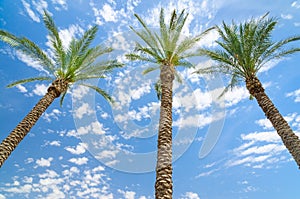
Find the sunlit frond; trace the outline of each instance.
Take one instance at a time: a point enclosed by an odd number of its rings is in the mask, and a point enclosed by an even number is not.
[[[9,88],[13,87],[17,85],[26,83],[36,81],[49,81],[53,79],[49,77],[32,77],[34,78],[29,78],[16,81],[6,86]]]
[[[85,86],[94,90],[104,97],[106,100],[112,103],[114,102],[114,101],[110,95],[108,93],[96,86],[85,84],[81,84],[79,85]]]
[[[15,49],[30,57],[32,59],[40,64],[43,68],[51,73],[53,73],[55,68],[53,63],[52,62],[48,57],[35,43],[24,37],[18,37],[6,31],[2,30],[0,30],[0,40],[8,44]]]
[[[264,64],[275,59],[279,59],[296,52],[300,51],[300,48],[292,47],[287,47],[288,44],[300,40],[300,36],[295,36],[276,42],[272,42],[272,33],[277,23],[277,19],[272,17],[268,18],[268,13],[267,13],[258,19],[252,19],[246,22],[238,24],[233,22],[229,25],[223,22],[221,27],[216,25],[216,29],[220,36],[220,40],[216,41],[219,47],[218,49],[201,49],[198,53],[206,56],[219,63],[216,67],[219,67],[218,72],[223,72],[232,76],[232,80],[226,90],[239,82],[238,79],[246,79],[256,74]]]
[[[149,67],[141,73],[144,75],[147,74],[158,69],[160,69],[159,65],[158,67]]]
[[[149,29],[145,22],[136,14],[135,15],[138,20],[143,27],[143,31],[138,31],[131,27],[132,30],[145,42],[146,46],[144,46],[140,43],[136,43],[136,47],[134,52],[127,55],[127,58],[134,61],[136,60],[153,62],[155,60],[159,65],[166,62],[175,66],[182,62],[180,59],[188,58],[188,56],[197,56],[197,54],[186,52],[191,49],[200,39],[214,28],[211,28],[196,36],[183,39],[182,34],[182,30],[188,16],[183,9],[178,16],[175,9],[172,13],[168,25],[165,21],[164,9],[161,9],[160,13],[159,24],[160,25],[159,34],[155,31]],[[148,55],[146,56],[140,54],[142,54]]]
[[[63,69],[61,70],[65,70],[66,64],[66,53],[63,47],[61,38],[60,38],[58,30],[53,20],[49,14],[44,10],[43,20],[45,25],[49,32],[50,40],[51,43],[54,49],[54,58],[57,63]]]

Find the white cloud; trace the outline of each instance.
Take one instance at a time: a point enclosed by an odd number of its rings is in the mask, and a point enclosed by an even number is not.
[[[94,13],[94,15],[96,18],[96,24],[100,25],[99,26],[104,24],[104,22],[118,22],[122,16],[124,18],[128,17],[125,13],[124,8],[117,10],[115,7],[115,5],[111,5],[107,3],[104,4],[101,9],[97,9],[95,3],[91,2],[90,5],[91,6]],[[121,21],[124,22],[126,21]]]
[[[196,176],[195,178],[206,177],[204,176],[209,176],[219,170],[220,169],[211,169],[211,170],[204,172],[201,173]]]
[[[248,141],[261,142],[269,142],[276,143],[281,141],[280,137],[279,137],[275,131],[270,131],[266,132],[255,132],[247,134],[242,134],[241,136],[242,140]]]
[[[286,14],[281,14],[281,16],[284,20],[285,19],[289,20],[293,18],[294,17],[290,14],[288,14],[284,15]]]
[[[258,74],[268,71],[274,67],[280,62],[283,61],[283,57],[282,59],[275,59],[268,62],[262,66],[258,72]]]
[[[289,161],[286,155],[288,151],[285,146],[284,146],[280,137],[275,131],[270,131],[268,132],[257,132],[246,134],[242,134],[241,137],[243,144],[240,146],[232,150],[233,157],[228,160],[225,165],[229,167],[240,165],[246,166],[258,169],[259,168],[270,168],[275,166],[279,166],[279,163],[285,162]],[[263,123],[264,126],[264,122]]]
[[[300,89],[296,90],[292,92],[287,93],[286,96],[289,97],[293,97],[296,99],[293,101],[298,102],[300,102]]]
[[[299,1],[295,1],[290,5],[293,7],[297,9],[299,9],[300,8],[300,4]]]
[[[196,193],[191,192],[187,192],[183,195],[184,196],[179,199],[200,199],[199,195]]]
[[[53,109],[50,113],[46,112],[44,113],[42,117],[49,123],[53,120],[51,119],[59,120],[59,116],[60,118],[63,114],[60,110],[56,109]]]
[[[225,106],[228,107],[236,105],[238,103],[243,100],[248,98],[249,97],[249,93],[247,89],[244,87],[235,87],[232,89],[225,93]]]
[[[31,5],[24,0],[21,0],[22,3],[25,8],[25,9],[27,13],[31,19],[37,22],[41,22],[40,21],[39,17],[35,14],[31,8]]]
[[[13,183],[6,183],[5,186],[0,187],[0,199],[6,195],[13,198],[35,198],[36,195],[39,198],[51,199],[56,198],[60,199],[69,198],[85,198],[114,199],[109,185],[110,178],[104,173],[104,167],[100,166],[92,168],[85,168],[83,171],[74,166],[70,167],[66,165],[64,170],[58,169],[55,171],[47,169],[41,173],[39,173],[42,168],[35,170],[35,173],[30,176],[24,176],[22,181],[18,181],[15,179],[20,179],[22,175],[20,172],[18,177],[11,177]]]
[[[108,4],[104,4],[103,8],[100,11],[99,9],[99,14],[102,15],[103,19],[104,17],[105,22],[116,22],[117,20],[117,14],[112,7]]]
[[[261,119],[254,122],[256,123],[260,126],[267,130],[268,129],[269,130],[273,129],[273,125],[272,124],[269,120],[270,119],[264,118],[266,119]]]
[[[56,10],[60,10],[61,8],[65,10],[69,9],[68,8],[67,2],[66,1],[68,0],[51,0],[53,4],[57,5],[55,7]]]
[[[47,92],[48,86],[44,84],[36,84],[34,90],[32,92],[36,95],[40,96],[44,96]]]
[[[87,164],[88,160],[88,158],[84,157],[80,158],[73,158],[69,159],[69,162],[71,162],[75,164],[80,165]]]
[[[81,100],[87,93],[88,95],[89,89],[89,88],[85,86],[76,86],[76,88],[72,89],[72,97],[76,100]]]
[[[20,193],[24,194],[26,193],[30,193],[32,189],[32,185],[28,184],[26,184],[20,187],[15,187],[9,188],[5,190],[6,192],[15,193]]]
[[[23,87],[25,86],[18,84],[20,85],[16,85],[16,87],[21,93],[25,93],[29,91],[25,88],[27,87]]]
[[[103,124],[98,122],[97,120],[96,122],[92,122],[91,124],[86,126],[80,127],[77,129],[77,135],[85,135],[89,133],[91,133],[99,135],[105,134],[105,131],[109,129],[104,128]]]
[[[125,199],[135,199],[135,197],[136,193],[132,191],[124,191],[119,189],[118,192],[122,194],[124,198]]]
[[[6,197],[2,194],[0,194],[0,199],[6,199]]]
[[[45,0],[39,0],[35,1],[32,1],[32,3],[36,10],[42,15],[44,14],[44,9],[47,10],[48,4]]]
[[[145,94],[150,93],[151,89],[150,82],[148,82],[148,83],[140,85],[139,86],[138,88],[131,90],[130,91],[130,95],[132,99],[136,100],[141,98],[141,96],[143,96]]]
[[[74,114],[76,118],[81,119],[83,119],[81,118],[85,115],[90,115],[94,113],[95,112],[90,106],[88,103],[83,103],[80,107],[75,110]]]
[[[65,151],[66,150],[73,154],[78,155],[85,153],[87,146],[87,144],[83,143],[79,143],[75,148],[71,147],[65,147]]]
[[[47,145],[52,146],[57,146],[57,147],[61,146],[61,142],[56,140],[53,141],[49,142],[51,141],[47,141],[43,146],[49,146]]]
[[[42,158],[37,160],[36,161],[37,166],[42,167],[50,167],[51,165],[51,161],[53,161],[53,159],[54,158],[50,157],[47,159]]]

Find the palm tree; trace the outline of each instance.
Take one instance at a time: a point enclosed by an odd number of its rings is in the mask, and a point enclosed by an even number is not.
[[[47,75],[20,80],[8,85],[8,87],[12,87],[16,85],[39,80],[49,80],[53,82],[49,87],[45,95],[7,137],[2,142],[0,145],[0,167],[35,124],[40,117],[42,115],[55,99],[62,95],[60,103],[62,104],[65,95],[70,86],[76,82],[80,85],[86,86],[97,91],[99,93],[108,101],[112,101],[111,97],[103,90],[95,86],[84,83],[84,80],[98,78],[104,78],[106,73],[117,67],[121,67],[123,65],[114,60],[99,62],[95,62],[96,58],[104,54],[110,53],[113,49],[100,46],[90,47],[91,43],[94,39],[98,30],[97,26],[94,26],[85,32],[81,38],[77,40],[73,38],[67,50],[63,47],[61,38],[59,36],[58,30],[53,20],[46,11],[44,11],[43,20],[48,30],[52,46],[54,50],[54,57],[48,57],[35,43],[24,37],[18,37],[10,33],[0,29],[0,40],[8,44],[15,49],[23,53],[39,63],[47,72]]]
[[[258,19],[252,19],[247,22],[241,23],[238,25],[233,22],[230,26],[223,22],[222,27],[216,26],[216,27],[221,39],[215,42],[222,48],[213,50],[203,49],[200,52],[213,60],[217,61],[217,65],[211,68],[214,71],[221,72],[230,76],[231,80],[224,92],[236,85],[241,80],[245,81],[248,90],[251,98],[254,97],[263,111],[274,127],[286,147],[293,157],[300,168],[300,141],[297,135],[292,130],[287,122],[280,113],[267,95],[260,81],[256,75],[265,64],[276,59],[281,59],[296,52],[300,51],[300,48],[291,47],[287,47],[287,44],[300,40],[300,36],[295,36],[284,39],[274,43],[271,38],[271,34],[278,22],[277,18],[268,18],[268,13]]]
[[[170,21],[168,25],[165,22],[164,10],[161,8],[160,15],[160,26],[159,33],[149,29],[145,22],[135,13],[135,16],[143,27],[143,30],[138,31],[131,27],[131,28],[145,43],[145,47],[143,44],[136,42],[135,52],[127,55],[127,59],[153,63],[159,65],[156,67],[150,67],[143,72],[145,74],[160,68],[160,77],[155,87],[158,92],[158,96],[161,100],[158,136],[158,146],[156,172],[155,195],[156,198],[172,198],[173,187],[172,178],[172,93],[173,81],[177,74],[175,68],[179,66],[190,67],[194,66],[185,59],[196,55],[191,50],[208,30],[197,36],[182,38],[182,30],[188,16],[184,9],[178,16],[175,10],[172,13]]]

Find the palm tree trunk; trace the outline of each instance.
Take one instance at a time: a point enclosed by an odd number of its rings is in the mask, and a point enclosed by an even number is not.
[[[161,102],[160,111],[159,130],[158,135],[158,143],[157,147],[158,147],[157,157],[156,172],[155,195],[156,199],[171,199],[173,191],[172,174],[172,91],[174,76],[174,71],[171,65],[163,64],[161,67],[160,77],[162,90]]]
[[[56,79],[48,89],[47,93],[45,95],[27,115],[8,136],[8,137],[4,139],[0,145],[0,167],[2,166],[4,162],[9,156],[12,152],[28,133],[32,127],[33,127],[40,117],[51,104],[54,100],[55,98],[59,97],[61,93],[65,91],[67,87],[67,83],[60,79]]]
[[[262,85],[258,78],[255,76],[251,77],[253,78],[248,78],[246,81],[246,86],[249,91],[251,95],[255,97],[259,105],[264,112],[266,116],[270,121],[277,132],[278,134],[281,138],[284,144],[296,162],[300,170],[300,141],[298,137],[292,130],[289,125],[280,113],[266,94]]]

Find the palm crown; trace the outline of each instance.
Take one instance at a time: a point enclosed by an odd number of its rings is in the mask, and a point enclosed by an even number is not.
[[[48,73],[48,75],[19,80],[7,86],[10,87],[20,84],[38,80],[46,80],[63,79],[69,86],[77,81],[81,85],[87,86],[95,90],[108,100],[111,101],[111,97],[103,90],[95,86],[84,84],[83,80],[95,78],[104,78],[106,73],[117,67],[123,66],[115,60],[112,60],[100,62],[96,62],[97,58],[102,55],[111,52],[113,48],[99,46],[91,47],[90,46],[96,35],[98,28],[94,26],[85,32],[81,38],[77,40],[73,38],[67,49],[64,48],[56,26],[55,25],[53,20],[45,10],[44,12],[43,20],[49,32],[50,40],[52,46],[54,50],[52,58],[50,57],[34,43],[25,37],[17,37],[6,31],[0,30],[0,39],[39,63]],[[66,92],[65,90],[61,99],[62,101]]]
[[[61,100],[61,104],[68,89],[73,83],[77,82],[81,85],[94,89],[109,101],[112,101],[111,97],[103,90],[96,86],[84,84],[83,80],[95,78],[104,78],[106,73],[112,70],[113,68],[122,66],[123,65],[114,60],[100,62],[96,62],[99,56],[112,51],[113,49],[99,46],[90,48],[91,44],[96,35],[97,27],[95,26],[86,31],[80,39],[73,39],[67,49],[64,48],[57,29],[52,19],[48,13],[44,11],[43,20],[49,32],[50,41],[54,50],[52,58],[49,56],[38,47],[35,43],[24,37],[17,37],[12,34],[2,30],[0,30],[0,40],[1,40],[7,43],[17,50],[28,56],[39,63],[47,72],[47,76],[36,77],[20,80],[7,86],[11,87],[15,85],[38,80],[52,80],[52,84],[48,88],[46,93],[25,117],[0,144],[0,168],[4,162],[23,139],[54,100],[62,95]]]
[[[160,14],[160,25],[159,34],[152,30],[150,30],[143,20],[136,14],[135,15],[138,20],[143,27],[143,31],[138,31],[131,27],[130,28],[146,43],[147,47],[145,47],[140,43],[136,42],[135,53],[133,53],[126,55],[128,59],[135,61],[136,60],[144,61],[157,64],[164,64],[169,65],[173,67],[180,66],[185,66],[189,67],[193,66],[190,62],[186,61],[187,58],[198,55],[195,53],[190,51],[195,45],[204,35],[208,33],[209,29],[198,35],[193,37],[182,38],[182,30],[188,16],[184,10],[177,16],[175,9],[172,13],[170,21],[168,25],[165,22],[165,18],[164,11],[165,10],[161,9]],[[144,73],[152,71],[160,67],[149,67]]]
[[[275,59],[279,59],[291,54],[300,50],[300,48],[286,48],[286,45],[295,41],[300,40],[300,36],[294,36],[275,42],[272,41],[271,34],[278,22],[276,18],[267,18],[268,13],[258,19],[251,19],[251,20],[238,25],[233,22],[230,26],[223,22],[222,27],[216,26],[216,27],[221,39],[215,42],[222,48],[213,50],[203,49],[200,52],[205,55],[218,62],[218,64],[210,69],[216,71],[231,75],[231,82],[227,88],[232,87],[241,79],[246,80],[255,76],[260,69],[267,63]]]

